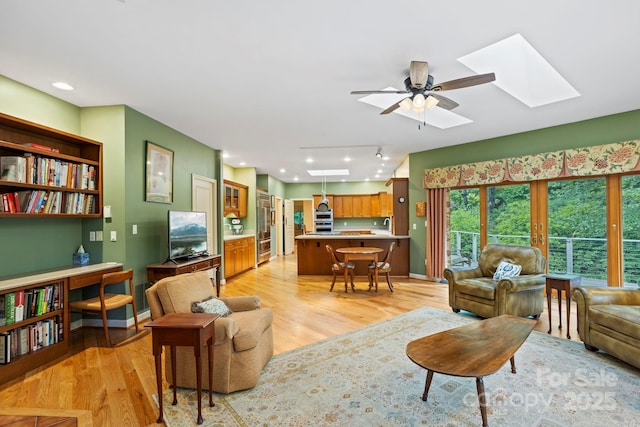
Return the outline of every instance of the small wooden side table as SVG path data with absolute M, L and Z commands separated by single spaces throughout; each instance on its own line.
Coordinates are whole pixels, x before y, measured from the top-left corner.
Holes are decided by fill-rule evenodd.
M 552 329 L 551 322 L 551 295 L 553 289 L 557 290 L 558 298 L 559 322 L 559 329 L 562 329 L 562 315 L 561 311 L 562 301 L 562 291 L 565 292 L 567 308 L 566 310 L 567 322 L 567 338 L 570 339 L 570 326 L 571 292 L 573 288 L 581 284 L 581 276 L 568 274 L 546 274 L 546 288 L 547 304 L 549 319 L 549 328 L 548 333 L 550 334 Z
M 162 376 L 161 356 L 163 345 L 170 346 L 172 369 L 173 405 L 177 405 L 176 388 L 176 346 L 193 346 L 196 364 L 198 409 L 197 424 L 203 424 L 201 410 L 202 376 L 201 357 L 201 347 L 206 341 L 208 349 L 209 389 L 209 406 L 213 408 L 214 404 L 212 397 L 213 371 L 213 346 L 215 339 L 214 321 L 220 316 L 216 314 L 196 313 L 169 313 L 145 325 L 152 329 L 152 341 L 156 372 L 158 392 L 159 416 L 157 423 L 163 422 Z

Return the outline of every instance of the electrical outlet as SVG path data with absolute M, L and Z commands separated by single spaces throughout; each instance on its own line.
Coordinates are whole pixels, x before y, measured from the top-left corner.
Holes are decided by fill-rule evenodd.
M 133 224 L 132 229 L 132 234 L 136 235 L 138 232 L 137 224 Z
M 110 241 L 113 242 L 117 241 L 117 234 L 115 230 L 110 232 Z
M 96 232 L 94 231 L 90 231 L 89 236 L 89 240 L 91 241 L 95 241 L 96 239 Z
M 373 225 L 376 226 L 377 224 L 376 220 L 375 222 L 374 220 Z
M 416 224 L 414 222 L 413 226 L 413 230 L 416 230 L 417 228 Z

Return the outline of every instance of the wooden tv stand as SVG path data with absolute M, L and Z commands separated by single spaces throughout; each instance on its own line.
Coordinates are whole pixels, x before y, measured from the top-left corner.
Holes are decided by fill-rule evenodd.
M 164 263 L 147 265 L 147 281 L 154 282 L 166 277 L 173 276 L 180 274 L 215 269 L 215 282 L 216 294 L 219 298 L 220 292 L 220 279 L 221 255 L 211 255 L 207 256 L 202 256 L 182 261 L 178 260 L 174 261 L 168 261 Z

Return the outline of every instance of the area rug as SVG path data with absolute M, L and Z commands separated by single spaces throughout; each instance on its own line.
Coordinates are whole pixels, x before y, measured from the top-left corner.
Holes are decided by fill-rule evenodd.
M 421 400 L 427 372 L 409 360 L 405 353 L 406 344 L 417 338 L 480 320 L 436 309 L 424 308 L 355 331 L 274 356 L 266 366 L 256 388 L 227 395 L 214 394 L 215 408 L 207 407 L 207 393 L 203 393 L 203 426 L 475 426 L 482 425 L 475 379 L 434 374 L 427 403 Z M 534 331 L 515 355 L 517 374 L 511 374 L 508 364 L 496 373 L 484 378 L 489 426 L 590 426 L 594 425 L 637 426 L 640 419 L 640 371 L 605 354 L 589 352 L 579 343 Z M 177 406 L 170 405 L 172 390 L 164 393 L 165 418 L 169 427 L 196 426 L 197 401 L 195 390 L 179 389 Z

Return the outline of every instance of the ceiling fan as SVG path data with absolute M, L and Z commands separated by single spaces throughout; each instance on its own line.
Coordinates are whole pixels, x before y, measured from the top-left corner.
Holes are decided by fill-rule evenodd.
M 428 63 L 420 61 L 411 61 L 409 72 L 409 76 L 404 80 L 405 90 L 378 90 L 352 91 L 351 94 L 405 94 L 407 96 L 384 110 L 380 114 L 388 114 L 400 107 L 406 110 L 412 109 L 417 112 L 423 111 L 425 106 L 430 109 L 436 106 L 448 110 L 456 108 L 459 104 L 454 101 L 435 92 L 458 89 L 482 84 L 491 82 L 495 80 L 495 74 L 491 73 L 483 74 L 461 78 L 433 85 L 434 77 L 428 73 Z

